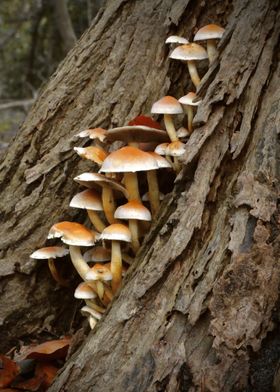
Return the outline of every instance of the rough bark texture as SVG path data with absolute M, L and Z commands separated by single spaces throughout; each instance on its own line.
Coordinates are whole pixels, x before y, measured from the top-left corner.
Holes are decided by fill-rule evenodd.
M 168 92 L 179 98 L 190 88 L 185 65 L 168 60 L 168 48 L 162 43 L 171 32 L 190 37 L 195 27 L 214 21 L 226 26 L 226 32 L 219 49 L 220 55 L 204 77 L 198 93 L 203 99 L 195 119 L 197 128 L 188 142 L 182 171 L 176 179 L 174 190 L 165 200 L 158 220 L 153 226 L 127 278 L 123 289 L 107 313 L 76 354 L 71 357 L 50 391 L 187 391 L 271 391 L 275 371 L 280 350 L 280 342 L 275 332 L 279 281 L 279 159 L 280 67 L 277 62 L 280 16 L 276 2 L 264 0 L 213 1 L 210 6 L 201 1 L 138 1 L 112 0 L 64 61 L 42 93 L 1 165 L 1 233 L 2 245 L 1 282 L 3 293 L 0 300 L 1 336 L 9 329 L 14 336 L 28 334 L 43 324 L 44 318 L 54 313 L 54 324 L 57 319 L 57 307 L 52 300 L 40 307 L 52 286 L 48 279 L 42 279 L 38 290 L 38 273 L 27 257 L 30 252 L 43 244 L 50 225 L 60 219 L 78 217 L 67 206 L 75 190 L 71 179 L 85 166 L 74 154 L 72 148 L 77 143 L 73 135 L 79 130 L 91 125 L 107 127 L 121 125 L 139 113 L 148 113 L 153 102 Z M 31 298 L 32 306 L 12 297 L 16 289 L 20 297 Z M 37 288 L 36 294 L 31 294 L 32 285 Z M 21 330 L 13 323 L 20 320 Z

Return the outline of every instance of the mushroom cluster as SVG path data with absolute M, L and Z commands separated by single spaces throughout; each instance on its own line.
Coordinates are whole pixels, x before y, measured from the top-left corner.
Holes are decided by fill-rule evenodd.
M 171 172 L 178 173 L 181 168 L 180 157 L 184 154 L 186 140 L 193 131 L 194 108 L 201 102 L 193 91 L 178 99 L 167 95 L 154 103 L 151 110 L 152 114 L 163 114 L 164 129 L 152 118 L 140 115 L 124 126 L 107 130 L 100 128 L 88 129 L 78 133 L 78 137 L 91 139 L 94 143 L 86 147 L 74 147 L 75 152 L 82 158 L 94 163 L 93 168 L 98 168 L 98 172 L 84 172 L 73 179 L 86 188 L 73 197 L 70 203 L 70 207 L 86 210 L 92 227 L 88 228 L 83 224 L 67 221 L 55 223 L 49 231 L 48 239 L 59 238 L 69 249 L 58 246 L 45 247 L 34 252 L 30 257 L 38 259 L 47 259 L 51 274 L 58 284 L 66 287 L 69 283 L 59 275 L 54 259 L 69 254 L 74 267 L 82 280 L 75 292 L 74 297 L 85 300 L 85 306 L 80 310 L 88 319 L 90 327 L 94 327 L 121 286 L 123 277 L 138 251 L 151 223 L 159 212 L 162 195 L 158 178 L 158 170 L 167 171 L 167 178 Z M 170 58 L 178 59 L 187 63 L 191 79 L 196 88 L 201 81 L 195 65 L 196 61 L 208 58 L 211 63 L 216 55 L 215 40 L 220 39 L 224 29 L 215 25 L 208 25 L 199 30 L 194 37 L 194 41 L 207 40 L 207 51 L 201 46 L 195 43 L 191 43 L 183 37 L 170 36 L 165 42 L 178 46 L 172 51 Z M 173 115 L 186 114 L 186 121 L 177 131 L 174 124 Z M 115 149 L 116 142 L 122 143 L 122 148 Z

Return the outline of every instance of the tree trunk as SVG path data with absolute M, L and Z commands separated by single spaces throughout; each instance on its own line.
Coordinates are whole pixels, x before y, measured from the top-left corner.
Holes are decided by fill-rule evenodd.
M 111 0 L 56 72 L 34 106 L 21 131 L 9 149 L 0 169 L 1 181 L 2 295 L 0 299 L 1 336 L 8 331 L 10 338 L 1 345 L 8 348 L 14 336 L 30 334 L 44 324 L 44 319 L 53 315 L 52 328 L 58 322 L 58 310 L 66 312 L 64 329 L 68 327 L 71 316 L 64 305 L 63 311 L 54 301 L 60 293 L 51 293 L 53 284 L 27 258 L 34 249 L 43 245 L 50 226 L 59 219 L 77 219 L 77 213 L 68 209 L 69 200 L 77 188 L 71 179 L 86 167 L 72 151 L 76 141 L 74 133 L 89 126 L 111 127 L 123 124 L 140 113 L 148 114 L 153 102 L 167 93 L 178 98 L 192 89 L 185 65 L 168 59 L 169 49 L 164 44 L 166 37 L 175 33 L 190 38 L 195 28 L 214 21 L 227 28 L 219 49 L 220 55 L 204 77 L 198 92 L 203 99 L 195 119 L 196 128 L 188 142 L 182 170 L 176 179 L 173 191 L 165 199 L 158 218 L 147 237 L 127 277 L 123 288 L 105 316 L 81 347 L 69 360 L 49 391 L 146 391 L 271 391 L 280 350 L 280 341 L 276 334 L 279 275 L 279 206 L 276 199 L 279 194 L 279 142 L 280 74 L 278 60 L 280 11 L 273 0 L 245 0 L 203 2 L 163 0 L 159 1 Z
M 63 48 L 66 54 L 73 47 L 76 41 L 76 36 L 73 28 L 72 23 L 67 7 L 67 0 L 53 0 L 53 4 L 57 28 L 61 37 L 62 43 Z

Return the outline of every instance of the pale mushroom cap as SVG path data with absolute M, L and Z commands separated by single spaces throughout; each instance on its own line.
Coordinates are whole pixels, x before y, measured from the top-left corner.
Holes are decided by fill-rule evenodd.
M 215 24 L 210 24 L 208 25 L 207 25 L 198 30 L 194 37 L 194 41 L 198 41 L 210 39 L 221 39 L 225 30 L 224 28 Z
M 190 134 L 188 130 L 189 129 L 187 129 L 184 127 L 180 127 L 177 131 L 177 136 L 180 138 L 188 137 Z
M 102 316 L 102 314 L 101 314 L 95 310 L 88 306 L 85 306 L 81 308 L 81 313 L 86 316 L 89 314 L 89 315 L 94 316 L 92 317 L 98 320 L 100 320 Z
M 149 192 L 146 192 L 142 197 L 142 201 L 147 202 L 149 201 Z M 160 200 L 161 202 L 164 198 L 164 194 L 160 192 L 159 195 Z
M 100 167 L 100 172 L 111 172 L 109 173 L 118 172 L 133 172 L 150 170 L 159 169 L 156 160 L 147 153 L 135 147 L 127 146 L 113 152 L 105 159 L 101 168 Z
M 155 152 L 147 152 L 157 160 L 157 165 L 158 163 L 159 168 L 170 168 L 172 167 L 170 163 L 163 157 L 159 154 Z
M 89 188 L 95 187 L 93 188 L 105 187 L 113 189 L 118 191 L 124 194 L 125 197 L 128 197 L 128 193 L 126 189 L 118 182 L 103 175 L 99 173 L 82 173 L 82 174 L 74 178 L 74 181 L 78 182 L 80 184 Z
M 97 139 L 103 142 L 106 136 L 106 130 L 102 128 L 94 128 L 92 129 L 87 129 L 77 134 L 76 136 L 81 137 L 81 138 L 88 137 L 91 139 Z
M 177 99 L 171 96 L 165 96 L 159 100 L 154 103 L 151 110 L 151 113 L 164 114 L 179 114 L 183 113 L 182 107 L 181 106 Z
M 86 282 L 83 282 L 79 284 L 74 293 L 74 297 L 78 299 L 91 299 L 96 298 L 97 295 L 96 294 L 93 290 Z
M 80 156 L 83 158 L 88 159 L 100 165 L 101 165 L 104 160 L 108 154 L 106 151 L 101 148 L 94 146 L 89 146 L 89 147 L 82 148 L 84 147 L 74 147 L 74 149 L 78 154 Z
M 52 226 L 49 233 L 48 238 L 60 238 L 65 243 L 69 245 L 84 246 L 92 246 L 98 238 L 98 234 L 90 230 L 83 225 L 75 222 L 63 221 L 65 222 L 60 222 Z
M 165 43 L 169 44 L 170 43 L 186 44 L 190 42 L 185 38 L 180 36 L 172 35 L 173 36 L 169 36 L 166 40 Z
M 101 199 L 98 193 L 91 189 L 88 189 L 75 195 L 72 199 L 70 203 L 70 207 L 85 209 L 96 211 L 103 211 L 103 208 Z
M 150 212 L 143 204 L 136 200 L 133 200 L 117 208 L 115 212 L 114 217 L 118 219 L 124 219 L 128 220 L 131 219 L 136 220 L 151 221 L 152 217 Z
M 163 142 L 169 139 L 168 135 L 165 131 L 141 125 L 135 125 L 133 126 L 126 126 L 110 129 L 107 133 L 106 140 L 110 141 L 114 141 L 119 140 L 126 142 L 149 142 L 153 141 L 158 142 Z
M 167 148 L 166 151 L 166 155 L 172 156 L 176 156 L 175 157 L 183 155 L 185 152 L 185 144 L 180 141 L 175 141 L 171 143 L 170 143 Z
M 98 246 L 94 248 L 87 251 L 83 254 L 84 260 L 87 262 L 99 262 L 97 263 L 109 261 L 111 258 L 111 250 L 105 248 L 100 246 Z
M 131 242 L 131 235 L 130 231 L 127 226 L 126 226 L 122 224 L 113 224 L 105 228 L 101 234 L 100 239 L 105 240 L 115 240 L 120 241 Z
M 184 61 L 193 60 L 200 60 L 207 59 L 208 55 L 206 51 L 202 46 L 195 43 L 189 43 L 191 44 L 187 44 L 179 46 L 173 50 L 169 57 L 173 59 L 176 59 Z
M 100 264 L 95 264 L 86 275 L 86 279 L 89 280 L 94 280 L 111 281 L 112 279 L 112 274 L 110 268 L 108 268 L 108 266 Z
M 69 250 L 63 247 L 55 246 L 51 246 L 53 247 L 46 247 L 39 249 L 31 254 L 30 257 L 34 259 L 46 259 L 53 258 L 62 257 L 69 254 Z
M 156 147 L 155 152 L 156 153 L 160 155 L 165 155 L 166 151 L 167 146 L 168 148 L 169 143 L 162 143 L 160 144 Z
M 180 98 L 179 101 L 181 104 L 185 105 L 198 106 L 201 102 L 201 100 L 196 101 L 198 102 L 193 102 L 197 97 L 197 95 L 193 92 L 191 92 L 186 95 Z

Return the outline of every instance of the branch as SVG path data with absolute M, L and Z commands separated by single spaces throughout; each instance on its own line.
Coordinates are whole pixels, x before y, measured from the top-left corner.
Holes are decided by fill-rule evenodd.
M 33 99 L 17 100 L 0 104 L 0 110 L 4 110 L 12 108 L 17 107 L 23 106 L 26 110 L 26 107 L 31 106 L 35 100 L 35 99 L 31 98 Z

